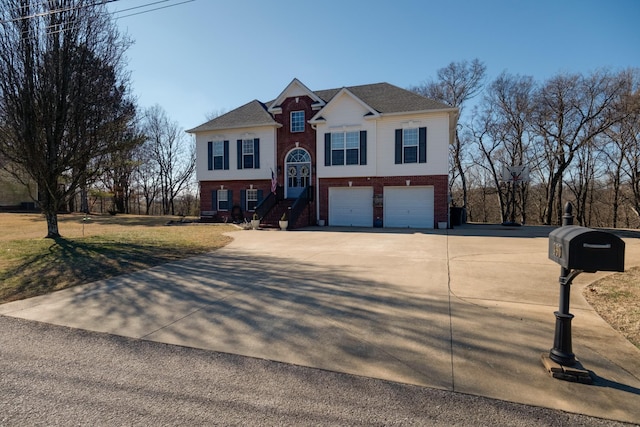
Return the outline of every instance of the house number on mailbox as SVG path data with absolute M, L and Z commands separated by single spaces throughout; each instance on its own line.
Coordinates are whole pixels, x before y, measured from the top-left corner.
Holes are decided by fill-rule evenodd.
M 562 245 L 557 243 L 554 243 L 553 251 L 553 255 L 558 258 L 562 258 Z

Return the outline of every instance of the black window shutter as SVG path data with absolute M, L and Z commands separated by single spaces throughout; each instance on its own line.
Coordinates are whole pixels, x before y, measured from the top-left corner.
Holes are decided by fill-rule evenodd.
M 426 163 L 427 159 L 426 152 L 426 145 L 427 129 L 426 127 L 422 127 L 420 128 L 419 129 L 419 163 Z
M 218 210 L 217 201 L 217 190 L 213 190 L 212 193 L 212 210 L 216 211 Z
M 240 197 L 241 201 L 240 204 L 241 208 L 243 211 L 246 210 L 246 190 L 242 189 L 244 190 L 240 190 Z
M 225 170 L 229 170 L 229 142 L 230 141 L 226 140 L 223 143 L 224 154 L 223 163 L 223 169 Z
M 213 168 L 213 143 L 212 141 L 208 141 L 207 146 L 208 144 L 208 170 L 212 170 Z
M 324 152 L 325 158 L 324 164 L 325 162 L 325 166 L 330 166 L 331 164 L 331 134 L 329 133 L 325 133 L 325 148 Z
M 237 169 L 239 169 L 239 170 L 243 168 L 243 164 L 242 145 L 242 140 L 238 139 L 240 140 L 237 140 Z
M 360 165 L 366 165 L 367 163 L 367 131 L 360 131 Z
M 263 190 L 259 189 L 257 191 L 257 201 L 256 205 L 260 203 L 263 199 Z
M 402 139 L 403 133 L 402 129 L 396 129 L 395 132 L 395 164 L 402 164 Z
M 231 211 L 233 206 L 233 203 L 232 190 L 227 190 L 228 204 L 228 210 Z
M 254 141 L 254 168 L 259 170 L 260 166 L 260 149 L 259 151 L 260 142 L 259 138 L 255 138 Z

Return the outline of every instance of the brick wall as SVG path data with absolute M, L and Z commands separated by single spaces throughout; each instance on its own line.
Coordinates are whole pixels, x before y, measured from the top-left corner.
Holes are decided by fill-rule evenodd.
M 448 222 L 448 175 L 434 175 L 432 176 L 409 176 L 375 177 L 330 178 L 320 179 L 319 192 L 320 214 L 320 219 L 328 220 L 329 214 L 329 187 L 348 187 L 351 180 L 353 187 L 362 186 L 373 187 L 374 197 L 378 195 L 382 198 L 384 186 L 406 186 L 406 181 L 410 180 L 410 186 L 434 186 L 434 222 Z M 374 218 L 384 218 L 382 206 L 374 206 Z
M 298 147 L 303 148 L 308 151 L 311 157 L 312 168 L 315 172 L 316 158 L 315 148 L 316 140 L 316 131 L 306 122 L 314 116 L 316 112 L 312 110 L 311 106 L 313 102 L 312 99 L 306 96 L 287 98 L 281 105 L 282 113 L 274 116 L 275 120 L 283 125 L 282 127 L 277 130 L 277 153 L 278 181 L 282 186 L 285 181 L 285 164 L 286 156 L 298 143 Z M 299 110 L 305 111 L 305 131 L 292 133 L 290 130 L 290 112 Z
M 258 180 L 254 181 L 204 181 L 200 182 L 200 211 L 215 211 L 217 207 L 212 205 L 212 192 L 219 190 L 222 184 L 224 188 L 232 191 L 232 199 L 231 207 L 241 204 L 241 190 L 248 190 L 252 184 L 254 189 L 262 190 L 263 194 L 263 198 L 267 197 L 271 190 L 271 180 Z M 307 208 L 306 206 L 297 223 L 297 227 L 303 227 L 310 224 L 314 226 L 317 222 L 315 218 L 316 209 L 314 200 Z M 229 217 L 231 213 L 230 211 L 222 211 L 218 213 L 218 218 L 223 221 L 225 217 Z M 253 211 L 246 212 L 244 206 L 241 206 L 243 211 L 244 217 L 248 220 L 252 219 Z
M 248 190 L 252 184 L 254 189 L 258 189 L 263 191 L 263 197 L 267 196 L 271 190 L 271 180 L 257 180 L 253 181 L 200 181 L 200 211 L 209 211 L 216 210 L 216 206 L 212 206 L 212 191 L 219 190 L 223 184 L 224 188 L 232 191 L 232 200 L 230 204 L 232 206 L 241 204 L 241 190 Z M 245 207 L 241 205 L 245 218 L 250 220 L 253 212 L 245 212 Z M 230 216 L 230 210 L 228 213 L 220 212 L 218 217 Z

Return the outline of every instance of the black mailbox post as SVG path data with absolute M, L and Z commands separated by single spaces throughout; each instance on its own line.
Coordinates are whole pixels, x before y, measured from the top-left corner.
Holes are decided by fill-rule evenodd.
M 549 258 L 561 265 L 561 274 L 559 278 L 560 288 L 560 295 L 559 310 L 555 312 L 556 320 L 554 346 L 550 351 L 549 358 L 560 365 L 571 366 L 576 364 L 575 356 L 572 351 L 571 330 L 571 321 L 574 316 L 569 313 L 570 286 L 574 278 L 582 272 L 611 271 L 624 271 L 624 259 L 625 243 L 618 237 L 609 233 L 573 225 L 572 204 L 566 203 L 563 218 L 563 226 L 551 232 L 549 236 Z

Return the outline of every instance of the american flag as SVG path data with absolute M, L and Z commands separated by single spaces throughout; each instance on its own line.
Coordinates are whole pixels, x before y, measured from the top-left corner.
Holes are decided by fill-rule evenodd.
M 271 192 L 275 194 L 276 193 L 277 185 L 277 178 L 272 168 L 271 171 Z

